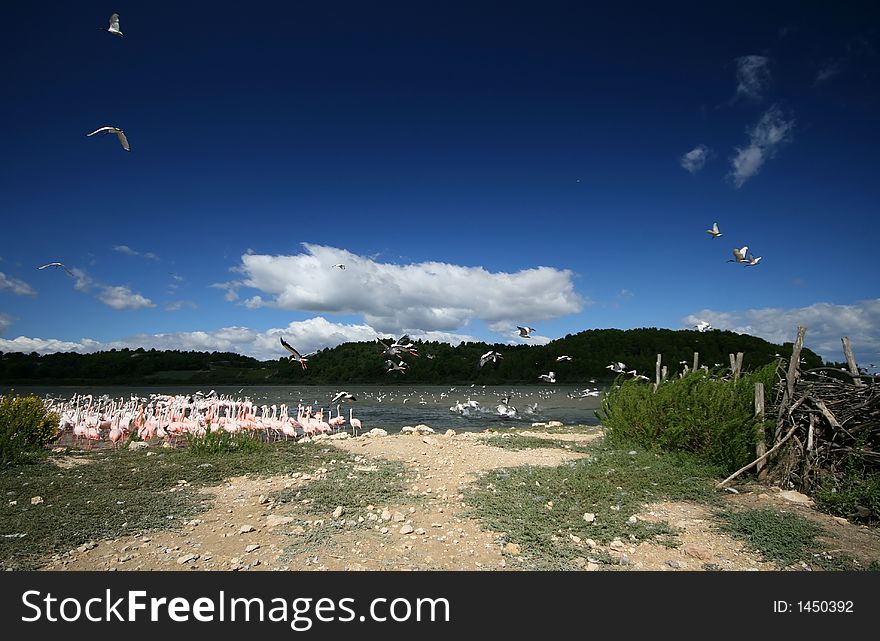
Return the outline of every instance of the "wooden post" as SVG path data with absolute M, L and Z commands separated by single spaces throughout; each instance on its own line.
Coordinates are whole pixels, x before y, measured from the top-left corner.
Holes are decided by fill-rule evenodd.
M 761 435 L 756 447 L 756 453 L 759 460 L 767 451 L 763 425 L 764 413 L 764 388 L 762 383 L 755 383 L 755 397 L 754 401 L 756 418 L 761 422 Z M 763 480 L 767 477 L 766 460 L 761 459 L 758 463 L 756 468 L 759 480 Z
M 729 356 L 731 374 L 735 376 L 736 366 L 736 358 L 735 356 L 732 352 Z
M 656 392 L 660 384 L 661 380 L 661 369 L 662 355 L 658 353 L 656 363 L 656 374 L 655 379 L 654 392 Z
M 854 377 L 854 383 L 856 387 L 860 387 L 864 384 L 859 376 L 859 371 L 848 336 L 844 336 L 842 339 L 843 348 L 850 372 Z
M 699 369 L 699 353 L 695 351 L 693 357 L 693 370 L 696 371 Z
M 735 364 L 734 377 L 733 381 L 737 381 L 742 369 L 743 357 L 744 356 L 743 352 L 738 352 L 736 355 Z
M 798 376 L 799 368 L 800 354 L 803 347 L 804 339 L 807 328 L 804 326 L 799 326 L 796 340 L 794 344 L 786 377 L 786 387 L 780 404 L 777 419 L 781 420 L 786 410 L 792 401 L 796 380 Z M 777 446 L 782 438 L 781 430 L 777 430 L 775 438 L 775 443 Z
M 667 366 L 663 364 L 661 371 L 661 380 L 666 380 L 668 371 L 667 370 Z

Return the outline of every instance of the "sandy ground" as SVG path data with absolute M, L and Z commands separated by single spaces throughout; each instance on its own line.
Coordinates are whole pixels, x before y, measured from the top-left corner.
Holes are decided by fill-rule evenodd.
M 516 568 L 520 549 L 466 515 L 462 489 L 490 469 L 528 464 L 554 466 L 585 456 L 562 448 L 507 450 L 484 444 L 485 434 L 468 433 L 453 435 L 397 435 L 326 442 L 357 457 L 353 475 L 378 459 L 401 461 L 405 467 L 415 505 L 376 505 L 356 519 L 339 512 L 324 520 L 306 516 L 296 502 L 277 503 L 270 498 L 275 491 L 298 488 L 329 471 L 321 468 L 312 475 L 299 473 L 268 478 L 238 477 L 205 491 L 214 497 L 213 507 L 187 523 L 184 528 L 90 543 L 52 558 L 42 569 L 49 570 L 499 570 Z M 615 541 L 600 547 L 589 539 L 574 541 L 585 553 L 574 560 L 574 566 L 586 570 L 773 570 L 740 542 L 715 530 L 708 507 L 696 504 L 663 502 L 646 506 L 636 518 L 665 521 L 679 531 L 680 546 L 671 549 L 654 542 Z M 734 505 L 792 510 L 823 522 L 835 536 L 827 545 L 867 562 L 880 557 L 880 537 L 875 530 L 845 522 L 783 498 L 782 493 L 758 486 L 727 497 Z M 556 440 L 585 443 L 600 437 L 600 431 L 570 434 L 525 433 Z M 611 556 L 618 565 L 596 564 L 590 560 L 600 552 Z

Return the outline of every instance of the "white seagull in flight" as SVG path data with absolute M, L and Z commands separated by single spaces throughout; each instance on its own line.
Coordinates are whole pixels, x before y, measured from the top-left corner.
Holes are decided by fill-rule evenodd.
M 281 345 L 290 352 L 291 352 L 291 356 L 288 358 L 292 361 L 300 362 L 302 369 L 307 369 L 307 364 L 308 357 L 314 354 L 315 352 L 303 356 L 295 349 L 282 338 L 284 337 L 280 337 Z
M 539 379 L 549 383 L 555 383 L 556 381 L 555 372 L 551 371 L 547 374 L 543 374 L 539 375 Z
M 489 351 L 481 356 L 479 363 L 480 367 L 483 367 L 487 362 L 492 361 L 493 363 L 497 363 L 499 358 L 500 359 L 504 357 L 498 352 L 494 351 Z
M 53 263 L 46 264 L 36 268 L 40 270 L 50 267 L 60 267 L 64 269 L 71 277 L 75 277 L 74 273 L 62 263 L 58 262 L 51 262 Z
M 120 30 L 119 17 L 119 13 L 113 13 L 109 20 L 109 26 L 107 30 L 109 32 L 120 37 L 123 37 L 123 34 Z
M 619 373 L 626 373 L 626 367 L 624 363 L 620 362 L 615 362 L 605 367 L 610 369 L 614 372 Z
M 341 270 L 345 270 L 346 268 L 345 264 L 340 263 L 330 266 L 333 268 L 338 268 Z
M 331 404 L 336 403 L 340 401 L 344 401 L 351 402 L 357 400 L 354 395 L 345 391 L 343 391 L 336 394 L 330 402 Z
M 98 133 L 115 134 L 118 138 L 121 145 L 125 151 L 130 152 L 131 148 L 123 130 L 117 127 L 109 126 L 105 126 L 85 135 L 88 137 L 98 134 Z
M 699 332 L 705 332 L 711 329 L 713 329 L 712 327 L 708 322 L 704 321 L 700 321 L 699 323 L 694 326 Z
M 572 359 L 573 358 L 567 355 L 561 355 L 556 358 L 556 362 L 571 361 Z
M 739 263 L 746 262 L 746 254 L 749 246 L 744 246 L 740 249 L 734 248 L 733 252 L 735 259 L 730 259 L 726 262 L 734 262 Z
M 537 330 L 533 329 L 535 328 L 528 327 L 516 326 L 519 331 L 519 336 L 525 338 L 531 338 L 530 333 Z
M 718 223 L 714 222 L 713 226 L 711 229 L 707 230 L 706 229 L 707 233 L 711 234 L 714 239 L 723 235 L 719 230 Z

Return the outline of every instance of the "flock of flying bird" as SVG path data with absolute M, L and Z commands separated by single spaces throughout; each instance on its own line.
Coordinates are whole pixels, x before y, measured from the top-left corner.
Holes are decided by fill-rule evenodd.
M 733 251 L 734 259 L 729 259 L 727 262 L 741 263 L 747 266 L 757 266 L 762 259 L 761 256 L 756 257 L 749 251 L 749 247 L 747 245 L 740 248 L 734 248 Z M 713 228 L 706 230 L 713 238 L 717 238 L 723 235 L 719 229 L 718 223 L 714 221 Z

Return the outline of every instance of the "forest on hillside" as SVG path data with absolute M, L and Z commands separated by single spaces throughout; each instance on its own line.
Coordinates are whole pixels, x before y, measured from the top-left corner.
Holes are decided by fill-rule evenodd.
M 692 366 L 694 352 L 699 352 L 700 364 L 713 368 L 729 367 L 729 353 L 744 352 L 743 370 L 750 370 L 791 354 L 792 343 L 777 345 L 753 336 L 718 330 L 705 332 L 646 328 L 627 330 L 609 329 L 587 330 L 540 345 L 468 342 L 453 346 L 447 343 L 414 341 L 419 356 L 403 355 L 408 367 L 405 373 L 386 372 L 383 348 L 378 342 L 347 343 L 321 350 L 309 358 L 307 370 L 287 359 L 286 352 L 279 343 L 279 359 L 264 361 L 232 353 L 167 350 L 123 349 L 84 354 L 72 353 L 0 353 L 0 383 L 16 385 L 91 384 L 123 384 L 136 385 L 181 384 L 281 385 L 366 383 L 371 384 L 540 384 L 538 376 L 554 370 L 558 384 L 588 385 L 590 379 L 607 382 L 616 376 L 606 366 L 617 361 L 653 379 L 657 354 L 661 354 L 671 376 L 677 374 L 686 364 Z M 823 366 L 822 358 L 806 348 L 802 353 L 805 368 Z M 498 363 L 479 366 L 480 356 L 491 349 L 503 354 Z M 572 360 L 557 362 L 557 356 L 568 355 Z

